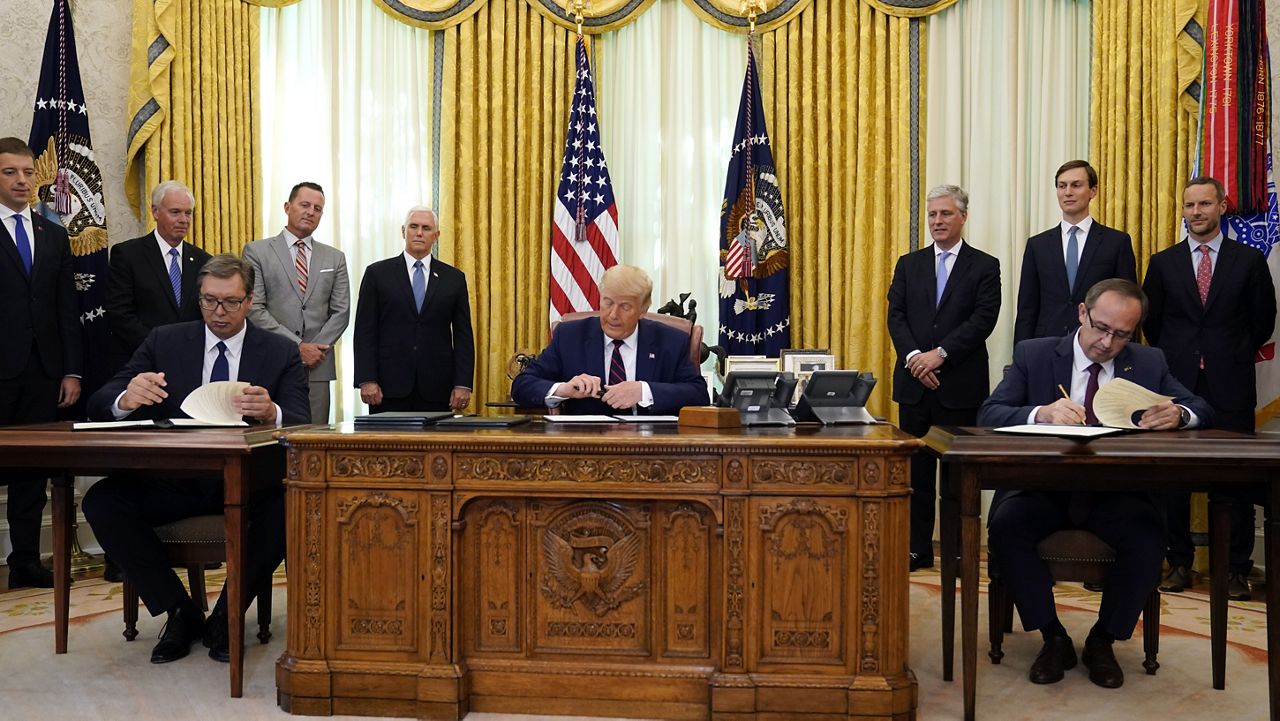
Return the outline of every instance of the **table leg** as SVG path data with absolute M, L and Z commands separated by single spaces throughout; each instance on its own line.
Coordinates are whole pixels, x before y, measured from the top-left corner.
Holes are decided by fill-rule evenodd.
M 230 663 L 230 695 L 235 699 L 243 696 L 244 613 L 243 597 L 244 541 L 247 529 L 244 507 L 248 494 L 246 473 L 241 459 L 237 457 L 229 460 L 224 469 L 224 515 L 227 565 L 226 590 Z
M 70 559 L 71 547 L 70 536 L 73 523 L 73 488 L 74 476 L 67 474 L 52 477 L 52 528 L 55 626 L 55 654 L 66 654 L 67 646 L 69 615 Z
M 960 469 L 960 491 L 959 496 L 962 545 L 960 551 L 961 565 L 962 656 L 964 692 L 964 717 L 966 721 L 974 721 L 976 709 L 977 634 L 980 496 L 977 469 L 969 464 Z
M 1228 502 L 1211 499 L 1209 506 L 1210 516 L 1210 567 L 1211 583 L 1210 592 L 1212 687 L 1220 691 L 1225 688 L 1225 667 L 1227 620 L 1227 587 L 1229 566 L 1230 506 Z
M 953 463 L 940 463 L 941 473 L 939 524 L 940 546 L 941 610 L 943 635 L 942 646 L 943 680 L 949 682 L 953 680 L 956 572 L 959 538 L 959 505 L 956 495 L 957 481 L 950 475 L 955 471 Z
M 1274 479 L 1267 484 L 1269 496 L 1265 505 L 1264 538 L 1264 554 L 1266 582 L 1266 609 L 1270 719 L 1274 721 L 1280 721 L 1280 573 L 1272 574 L 1276 563 L 1280 563 L 1280 479 Z

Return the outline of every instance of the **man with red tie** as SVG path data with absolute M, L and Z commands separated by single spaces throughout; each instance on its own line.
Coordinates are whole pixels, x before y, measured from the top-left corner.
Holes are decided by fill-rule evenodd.
M 600 319 L 590 318 L 559 323 L 555 328 L 550 345 L 514 379 L 511 398 L 520 406 L 562 407 L 568 414 L 612 414 L 621 411 L 655 415 L 676 414 L 682 407 L 708 404 L 707 385 L 689 356 L 689 335 L 659 322 L 643 318 L 651 302 L 652 282 L 642 270 L 633 266 L 615 265 L 601 276 Z
M 1172 375 L 1213 407 L 1215 428 L 1249 433 L 1254 430 L 1256 397 L 1254 354 L 1271 336 L 1276 317 L 1276 295 L 1263 254 L 1223 235 L 1221 217 L 1227 207 L 1223 185 L 1212 177 L 1196 177 L 1184 189 L 1183 216 L 1187 226 L 1187 239 L 1151 257 L 1143 286 L 1150 301 L 1150 311 L 1142 327 L 1149 344 L 1165 351 Z M 1189 527 L 1189 494 L 1172 494 L 1168 500 L 1169 547 L 1166 557 L 1170 569 L 1160 589 L 1177 593 L 1191 584 L 1189 570 L 1194 552 Z M 1246 579 L 1252 566 L 1254 511 L 1252 502 L 1232 498 L 1232 518 L 1228 596 L 1246 601 L 1251 593 Z

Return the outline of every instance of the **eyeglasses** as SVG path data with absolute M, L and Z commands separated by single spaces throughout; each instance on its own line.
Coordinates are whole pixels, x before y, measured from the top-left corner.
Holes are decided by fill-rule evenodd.
M 206 311 L 213 311 L 220 306 L 227 312 L 233 312 L 238 311 L 247 297 L 236 298 L 220 299 L 208 296 L 200 296 L 198 300 L 199 306 Z
M 1093 321 L 1090 310 L 1086 310 L 1086 315 L 1091 328 L 1105 335 L 1112 336 L 1116 341 L 1127 342 L 1133 339 L 1135 331 L 1121 331 L 1112 329 L 1104 324 Z

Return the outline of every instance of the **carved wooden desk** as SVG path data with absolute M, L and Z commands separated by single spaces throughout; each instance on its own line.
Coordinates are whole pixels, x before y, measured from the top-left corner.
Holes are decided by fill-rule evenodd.
M 253 482 L 279 482 L 284 453 L 274 438 L 277 428 L 208 428 L 204 429 L 71 431 L 71 423 L 61 422 L 0 428 L 0 465 L 7 469 L 30 469 L 52 474 L 52 506 L 54 566 L 55 654 L 67 653 L 72 515 L 72 483 L 74 475 L 103 475 L 120 471 L 158 473 L 205 472 L 223 476 L 228 598 L 242 596 L 240 570 L 243 566 L 247 520 L 244 510 Z M 230 662 L 230 696 L 241 697 L 243 686 L 243 614 L 231 613 L 228 619 Z
M 1125 434 L 1094 439 L 1088 442 L 1045 436 L 1016 436 L 995 433 L 989 429 L 934 426 L 924 440 L 930 450 L 944 462 L 951 488 L 943 491 L 940 523 L 943 601 L 944 630 L 950 623 L 947 616 L 954 613 L 955 558 L 960 557 L 964 718 L 971 721 L 976 715 L 978 572 L 980 542 L 980 490 L 1010 488 L 1039 490 L 1144 491 L 1199 491 L 1266 482 L 1267 513 L 1264 527 L 1267 580 L 1267 637 L 1269 650 L 1280 648 L 1280 582 L 1272 572 L 1280 558 L 1280 437 L 1270 434 L 1251 435 L 1212 430 Z M 1225 688 L 1227 531 L 1229 524 L 1226 504 L 1211 504 L 1211 648 L 1214 689 Z M 1268 668 L 1271 720 L 1280 721 L 1280 655 L 1269 653 Z M 953 641 L 944 634 L 944 675 L 950 681 L 951 646 Z M 961 541 L 958 555 L 954 549 L 957 536 Z
M 910 719 L 916 715 L 916 681 L 908 663 L 908 458 L 921 443 L 890 426 L 709 431 L 650 426 L 551 426 L 539 421 L 509 430 L 367 431 L 311 430 L 288 434 L 289 618 L 287 649 L 276 665 L 279 705 L 295 714 L 373 714 L 458 719 L 470 710 L 695 719 L 809 718 Z

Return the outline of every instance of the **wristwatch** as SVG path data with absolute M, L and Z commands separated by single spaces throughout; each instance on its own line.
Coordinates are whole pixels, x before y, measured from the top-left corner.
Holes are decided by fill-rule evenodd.
M 1191 412 L 1185 407 L 1179 406 L 1180 415 L 1179 428 L 1184 428 L 1188 426 L 1191 421 Z
M 947 351 L 943 347 L 939 346 L 936 350 L 940 358 L 947 359 L 948 355 Z

